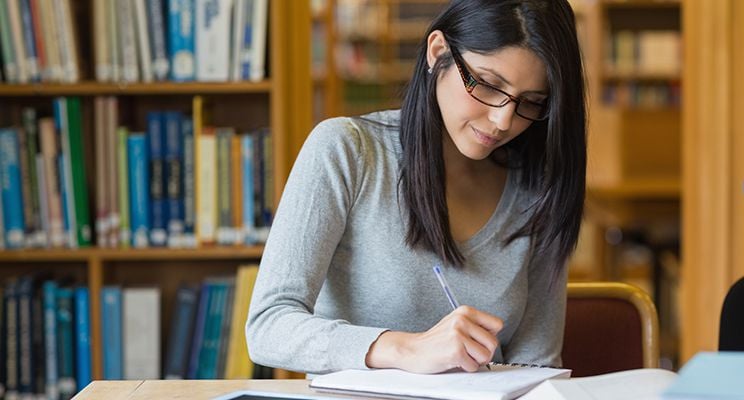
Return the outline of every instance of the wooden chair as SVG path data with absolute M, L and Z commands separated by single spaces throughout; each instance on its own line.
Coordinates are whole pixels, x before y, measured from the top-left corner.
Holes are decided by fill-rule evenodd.
M 589 376 L 624 370 L 642 368 L 657 368 L 659 364 L 659 334 L 658 319 L 655 307 L 649 295 L 637 287 L 621 283 L 607 282 L 597 283 L 569 283 L 567 293 L 566 323 L 562 355 L 563 367 L 573 369 L 572 377 Z

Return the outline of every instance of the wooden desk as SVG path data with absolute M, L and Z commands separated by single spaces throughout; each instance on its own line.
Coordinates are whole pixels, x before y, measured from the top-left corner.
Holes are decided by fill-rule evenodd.
M 256 390 L 283 393 L 303 394 L 329 397 L 350 398 L 346 396 L 315 392 L 308 388 L 309 380 L 293 380 L 143 380 L 121 381 L 93 381 L 72 399 L 75 400 L 142 400 L 165 399 L 182 399 L 186 400 L 209 399 L 231 392 L 241 390 Z M 356 395 L 353 399 L 366 399 Z

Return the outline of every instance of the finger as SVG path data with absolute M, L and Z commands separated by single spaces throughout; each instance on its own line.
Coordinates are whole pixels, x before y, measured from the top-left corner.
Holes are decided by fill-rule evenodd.
M 481 363 L 472 357 L 468 348 L 471 347 L 477 347 L 477 344 L 467 343 L 463 342 L 460 352 L 457 355 L 453 363 L 454 365 L 459 367 L 463 370 L 467 372 L 474 372 L 478 370 L 481 364 Z
M 468 356 L 467 358 L 473 361 L 476 365 L 476 369 L 481 365 L 488 363 L 493 358 L 493 352 L 488 348 L 477 341 L 471 338 L 467 338 L 462 341 L 462 343 Z
M 461 306 L 452 313 L 458 313 L 466 316 L 471 320 L 493 334 L 495 336 L 503 327 L 503 320 L 495 316 L 472 307 L 468 306 Z
M 484 362 L 487 362 L 491 360 L 495 351 L 498 348 L 499 344 L 498 338 L 491 332 L 476 324 L 473 324 L 473 326 L 468 332 L 471 338 L 482 346 L 487 349 L 488 353 L 488 359 Z

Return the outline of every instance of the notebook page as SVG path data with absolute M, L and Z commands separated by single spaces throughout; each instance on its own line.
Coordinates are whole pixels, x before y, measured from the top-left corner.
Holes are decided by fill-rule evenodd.
M 347 370 L 317 377 L 312 382 L 310 386 L 315 389 L 361 392 L 401 396 L 424 397 L 438 399 L 462 400 L 499 399 L 513 399 L 546 379 L 570 376 L 570 370 L 546 368 L 506 366 L 493 366 L 491 371 L 481 371 L 473 373 L 459 372 L 436 374 L 416 374 L 394 369 L 368 370 Z

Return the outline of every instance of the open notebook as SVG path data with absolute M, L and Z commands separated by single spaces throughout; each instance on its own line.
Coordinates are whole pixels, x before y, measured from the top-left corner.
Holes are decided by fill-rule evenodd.
M 473 373 L 455 372 L 436 374 L 416 374 L 394 369 L 362 370 L 346 370 L 316 377 L 311 381 L 310 388 L 320 391 L 384 397 L 423 398 L 449 400 L 478 400 L 483 399 L 510 400 L 516 398 L 547 379 L 570 378 L 570 370 L 542 367 L 496 364 L 487 369 Z

